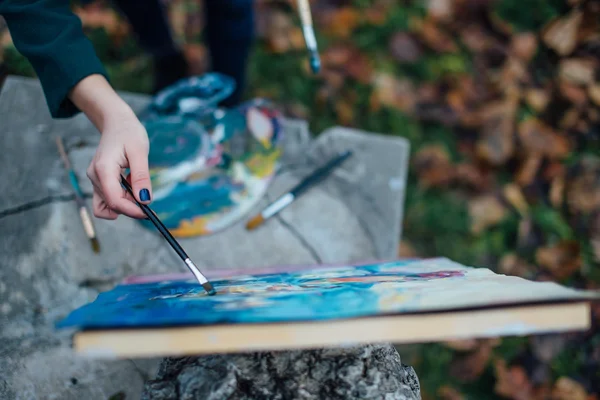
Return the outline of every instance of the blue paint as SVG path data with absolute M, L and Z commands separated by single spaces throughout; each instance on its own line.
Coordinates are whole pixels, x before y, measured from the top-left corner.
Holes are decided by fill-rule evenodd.
M 342 267 L 240 277 L 211 281 L 217 292 L 217 296 L 208 296 L 202 287 L 192 280 L 119 285 L 109 292 L 101 293 L 95 301 L 74 311 L 64 320 L 59 323 L 58 327 L 101 328 L 134 327 L 153 327 L 232 323 L 253 323 L 340 319 L 407 311 L 418 311 L 420 296 L 430 294 L 422 288 L 412 292 L 406 289 L 407 282 L 427 282 L 435 280 L 457 281 L 458 287 L 464 279 L 465 271 L 445 265 L 420 271 L 418 267 L 419 261 L 404 260 L 389 263 L 371 264 L 355 267 Z
M 320 58 L 317 52 L 311 52 L 310 58 L 310 62 L 311 68 L 314 74 L 319 73 L 321 66 Z

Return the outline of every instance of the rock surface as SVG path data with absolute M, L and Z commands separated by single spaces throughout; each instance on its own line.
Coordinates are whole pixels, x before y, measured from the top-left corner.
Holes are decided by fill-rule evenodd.
M 63 122 L 50 119 L 39 83 L 31 79 L 8 77 L 0 93 L 0 148 L 4 149 L 0 161 L 0 318 L 0 399 L 107 399 L 116 394 L 132 400 L 141 396 L 144 381 L 154 377 L 160 360 L 153 359 L 102 361 L 81 358 L 71 352 L 69 334 L 54 329 L 54 324 L 72 310 L 92 300 L 127 275 L 187 271 L 174 252 L 156 232 L 142 228 L 137 222 L 121 217 L 115 221 L 95 220 L 102 251 L 97 255 L 93 253 L 82 229 L 66 174 L 57 153 L 54 136 L 63 136 L 84 191 L 91 192 L 85 172 L 100 137 L 84 115 Z M 312 141 L 304 121 L 286 121 L 285 167 L 270 188 L 268 197 L 274 198 L 295 183 L 314 165 L 336 150 L 348 147 L 358 152 L 326 182 L 313 190 L 255 232 L 247 234 L 242 222 L 215 236 L 182 240 L 182 245 L 199 266 L 205 270 L 290 264 L 336 263 L 377 258 L 394 258 L 400 230 L 408 147 L 403 140 L 335 128 Z M 354 359 L 364 350 L 380 348 L 397 357 L 391 344 L 350 350 L 272 353 L 259 356 L 276 359 L 278 364 L 321 354 L 320 359 L 328 358 L 331 365 L 345 365 L 345 356 Z M 259 355 L 193 358 L 185 359 L 194 365 L 218 359 L 234 370 Z M 148 102 L 147 97 L 123 94 L 124 98 L 137 111 Z M 400 371 L 399 359 L 389 358 L 389 371 Z M 161 382 L 166 382 L 170 363 L 162 367 Z M 380 378 L 397 374 L 376 372 Z M 145 396 L 154 396 L 155 389 L 148 389 Z M 174 372 L 174 382 L 184 379 Z M 268 378 L 252 375 L 252 381 Z M 196 379 L 187 375 L 189 384 Z
M 390 345 L 369 345 L 360 347 L 298 351 L 255 353 L 250 355 L 220 355 L 200 357 L 166 359 L 161 366 L 157 379 L 148 383 L 142 400 L 203 399 L 207 400 L 234 399 L 279 399 L 327 400 L 368 399 L 402 400 L 417 399 L 420 390 L 414 369 L 401 363 L 398 353 Z

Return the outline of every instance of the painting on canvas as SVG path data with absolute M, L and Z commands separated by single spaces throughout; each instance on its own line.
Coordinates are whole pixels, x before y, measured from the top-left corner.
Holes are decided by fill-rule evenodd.
M 212 281 L 217 291 L 216 296 L 207 296 L 201 286 L 187 276 L 175 278 L 135 277 L 98 296 L 95 301 L 76 310 L 59 323 L 59 327 L 75 327 L 83 329 L 134 327 L 161 327 L 190 325 L 314 321 L 365 317 L 404 313 L 418 313 L 565 300 L 585 299 L 590 294 L 566 288 L 552 282 L 532 282 L 516 277 L 495 274 L 488 269 L 467 267 L 443 258 L 420 260 L 406 260 L 343 266 L 294 268 L 223 277 Z

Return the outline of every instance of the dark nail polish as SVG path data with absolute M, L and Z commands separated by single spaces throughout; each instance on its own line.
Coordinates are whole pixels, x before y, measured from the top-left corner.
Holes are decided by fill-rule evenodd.
M 141 202 L 142 201 L 149 201 L 150 199 L 150 194 L 148 189 L 142 189 L 139 194 Z

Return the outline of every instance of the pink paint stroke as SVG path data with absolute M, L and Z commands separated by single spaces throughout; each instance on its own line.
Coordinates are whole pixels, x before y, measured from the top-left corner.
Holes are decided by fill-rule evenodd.
M 305 270 L 314 270 L 341 267 L 355 267 L 364 265 L 390 263 L 390 262 L 414 260 L 414 261 L 433 260 L 438 258 L 399 258 L 401 259 L 376 260 L 351 263 L 320 264 L 314 265 L 293 265 L 283 266 L 263 267 L 244 269 L 230 269 L 210 270 L 202 271 L 209 280 L 218 279 L 222 279 L 246 275 L 264 275 L 268 274 L 294 272 Z M 164 274 L 132 276 L 126 277 L 121 283 L 122 285 L 151 283 L 165 281 L 182 281 L 194 279 L 192 273 L 171 273 Z

